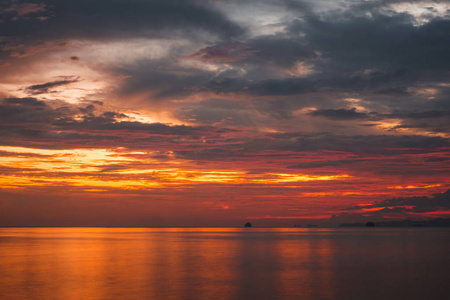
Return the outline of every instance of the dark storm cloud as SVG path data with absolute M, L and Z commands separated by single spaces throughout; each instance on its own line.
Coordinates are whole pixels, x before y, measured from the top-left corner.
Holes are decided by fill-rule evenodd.
M 297 12 L 299 17 L 278 35 L 257 36 L 252 38 L 241 37 L 239 42 L 229 42 L 230 38 L 239 36 L 244 29 L 230 21 L 228 17 L 214 9 L 214 3 L 207 1 L 106 1 L 45 1 L 46 9 L 54 13 L 49 19 L 31 24 L 33 20 L 9 21 L 3 24 L 6 39 L 27 36 L 33 30 L 33 39 L 92 38 L 96 39 L 152 36 L 165 37 L 179 37 L 182 31 L 188 39 L 193 37 L 184 31 L 202 30 L 218 34 L 218 43 L 197 50 L 184 58 L 198 59 L 204 62 L 225 63 L 246 69 L 245 75 L 227 76 L 226 72 L 218 76 L 206 71 L 171 67 L 168 61 L 154 62 L 161 68 L 155 71 L 142 61 L 133 68 L 115 71 L 130 76 L 122 90 L 126 94 L 161 86 L 161 90 L 153 98 L 169 98 L 175 95 L 188 95 L 200 89 L 217 93 L 234 93 L 249 94 L 257 97 L 270 96 L 289 96 L 333 90 L 342 93 L 351 92 L 372 97 L 406 97 L 411 95 L 408 87 L 448 78 L 450 44 L 447 38 L 450 31 L 450 21 L 437 18 L 421 26 L 415 26 L 409 15 L 392 12 L 389 16 L 380 12 L 380 3 L 349 5 L 345 11 L 332 11 L 325 13 L 314 13 L 309 1 L 282 1 L 281 6 Z M 316 72 L 304 78 L 278 78 L 270 68 L 273 64 L 286 69 L 298 62 L 311 64 Z M 257 5 L 274 5 L 274 1 L 263 1 Z
M 323 84 L 337 88 L 355 88 L 372 90 L 375 92 L 393 95 L 404 94 L 404 84 L 410 85 L 411 81 L 436 79 L 437 73 L 447 72 L 450 67 L 450 62 L 446 57 L 450 49 L 450 44 L 447 38 L 450 31 L 450 20 L 433 20 L 422 26 L 414 26 L 408 17 L 403 14 L 395 14 L 391 16 L 382 15 L 373 10 L 371 17 L 364 17 L 351 15 L 351 11 L 344 16 L 331 14 L 323 18 L 315 16 L 310 16 L 305 20 L 293 22 L 289 29 L 292 35 L 291 40 L 302 40 L 304 51 L 320 53 L 322 60 L 316 60 L 316 68 L 324 73 L 321 78 Z M 284 50 L 273 52 L 272 57 L 284 57 Z M 265 41 L 276 45 L 278 40 Z M 298 55 L 297 60 L 303 60 L 304 56 Z M 354 73 L 359 71 L 364 73 L 360 74 Z M 301 33 L 301 37 L 294 36 Z
M 195 34 L 195 30 L 216 34 L 225 38 L 233 37 L 242 33 L 243 29 L 230 21 L 222 14 L 210 8 L 201 5 L 196 1 L 179 0 L 167 1 L 147 0 L 149 1 L 131 0 L 104 1 L 72 0 L 63 1 L 55 0 L 42 1 L 50 17 L 44 20 L 27 19 L 19 20 L 6 20 L 0 24 L 2 36 L 13 39 L 19 37 L 30 37 L 34 40 L 52 39 L 90 38 L 97 39 L 146 37 L 165 37 L 168 33 L 179 36 L 188 33 Z M 8 9 L 6 5 L 0 10 L 4 11 Z
M 311 46 L 315 49 L 322 52 L 327 58 L 332 60 L 335 69 L 343 71 L 372 69 L 377 70 L 395 70 L 399 71 L 403 69 L 407 72 L 422 70 L 446 71 L 450 66 L 450 62 L 443 59 L 450 49 L 450 44 L 446 36 L 450 30 L 450 20 L 433 20 L 421 26 L 414 26 L 407 17 L 401 14 L 390 16 L 383 15 L 373 12 L 371 17 L 349 17 L 345 20 L 331 17 L 325 21 L 317 18 L 311 18 L 305 22 L 293 23 L 290 28 L 292 33 L 302 32 L 306 34 L 306 38 Z
M 285 21 L 286 29 L 272 35 L 242 36 L 239 41 L 219 40 L 214 44 L 210 43 L 190 53 L 179 52 L 178 61 L 174 52 L 169 59 L 141 61 L 134 65 L 122 66 L 113 70 L 115 74 L 129 76 L 120 88 L 122 95 L 148 91 L 152 94 L 148 99 L 149 105 L 171 102 L 173 98 L 182 99 L 200 92 L 213 93 L 218 99 L 225 95 L 241 95 L 258 99 L 252 104 L 255 112 L 270 114 L 274 119 L 291 119 L 295 110 L 313 106 L 318 109 L 309 115 L 326 118 L 332 121 L 346 120 L 365 121 L 379 121 L 385 119 L 401 119 L 401 124 L 395 130 L 408 128 L 422 129 L 432 132 L 449 132 L 444 120 L 447 113 L 439 110 L 448 107 L 449 90 L 438 83 L 450 80 L 450 65 L 446 54 L 450 52 L 450 44 L 446 38 L 450 33 L 450 21 L 439 18 L 431 19 L 428 23 L 417 26 L 410 15 L 392 12 L 388 15 L 380 11 L 382 3 L 370 4 L 347 4 L 346 10 L 333 10 L 319 13 L 312 11 L 310 2 L 285 1 L 280 5 L 286 7 L 299 4 L 303 10 L 292 10 L 298 12 L 298 20 Z M 246 115 L 244 111 L 238 112 L 239 106 L 232 110 L 213 107 L 206 101 L 192 105 L 186 104 L 180 113 L 178 103 L 175 115 L 184 121 L 197 113 L 196 120 L 210 124 L 228 118 L 237 120 L 235 124 L 248 125 L 254 121 L 242 122 Z M 368 109 L 363 112 L 336 103 L 329 97 L 343 98 L 348 97 L 363 98 Z M 221 71 L 190 67 L 186 65 L 180 66 L 178 62 L 194 60 L 201 64 L 225 65 Z M 435 99 L 429 100 L 430 95 L 421 94 L 420 89 L 432 88 L 436 89 Z M 272 5 L 272 1 L 263 1 L 257 5 Z M 300 64 L 299 75 L 295 73 L 296 64 Z M 414 121 L 420 119 L 429 119 L 425 122 Z M 431 121 L 435 117 L 442 121 Z
M 450 28 L 450 20 L 436 19 L 422 26 L 414 26 L 409 18 L 403 14 L 383 15 L 374 10 L 370 17 L 354 15 L 349 12 L 343 17 L 339 14 L 329 13 L 322 17 L 311 15 L 304 19 L 292 22 L 288 28 L 288 33 L 280 38 L 269 36 L 257 37 L 240 44 L 240 47 L 253 54 L 235 60 L 237 64 L 256 62 L 261 63 L 268 62 L 288 66 L 297 61 L 309 60 L 315 63 L 317 68 L 324 72 L 321 78 L 327 79 L 326 84 L 332 84 L 331 79 L 335 80 L 338 73 L 344 72 L 346 79 L 337 83 L 343 83 L 347 80 L 349 84 L 359 83 L 361 87 L 385 83 L 393 77 L 400 79 L 404 77 L 411 80 L 420 75 L 416 71 L 448 71 L 450 64 L 446 58 L 446 54 L 450 51 L 450 44 L 447 38 Z M 208 53 L 214 53 L 211 59 L 221 55 L 226 58 L 230 53 L 216 50 L 223 49 L 228 45 L 219 45 L 199 50 L 204 54 L 203 58 L 208 59 Z M 405 94 L 405 86 L 379 87 L 378 93 Z M 348 72 L 366 71 L 365 75 Z

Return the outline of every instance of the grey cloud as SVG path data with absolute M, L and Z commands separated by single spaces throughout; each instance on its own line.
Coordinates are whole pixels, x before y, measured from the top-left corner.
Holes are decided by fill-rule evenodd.
M 446 55 L 450 50 L 445 38 L 450 31 L 450 21 L 435 19 L 422 26 L 414 26 L 410 18 L 403 14 L 382 15 L 379 11 L 380 4 L 364 6 L 357 5 L 342 12 L 334 11 L 322 15 L 316 14 L 310 8 L 310 3 L 305 3 L 308 12 L 290 25 L 286 31 L 276 36 L 259 36 L 229 43 L 225 40 L 196 50 L 191 58 L 219 64 L 223 63 L 232 66 L 232 70 L 221 72 L 209 71 L 179 66 L 174 58 L 152 62 L 141 62 L 137 65 L 116 70 L 117 74 L 132 75 L 124 83 L 121 92 L 125 95 L 140 91 L 152 91 L 152 97 L 148 101 L 154 103 L 169 102 L 174 98 L 182 98 L 198 92 L 212 92 L 218 96 L 232 94 L 251 96 L 260 100 L 254 105 L 255 111 L 266 112 L 271 110 L 270 105 L 275 103 L 272 116 L 276 118 L 292 119 L 292 111 L 313 104 L 318 110 L 313 115 L 335 120 L 368 120 L 375 121 L 388 118 L 410 119 L 444 117 L 446 113 L 438 113 L 437 106 L 447 106 L 449 93 L 444 87 L 437 87 L 435 82 L 450 80 Z M 363 98 L 371 113 L 340 108 L 326 97 L 330 94 L 334 97 L 343 98 L 349 95 Z M 279 70 L 289 69 L 298 62 L 303 62 L 311 65 L 315 72 L 303 77 L 282 77 Z M 434 87 L 438 90 L 437 100 L 429 102 L 428 96 L 415 93 L 414 88 Z M 210 112 L 213 119 L 203 118 L 208 124 L 220 118 L 217 111 L 207 106 L 195 109 L 204 116 Z M 402 121 L 401 126 L 419 128 L 421 124 L 416 124 L 411 121 Z M 427 126 L 429 131 L 447 127 L 441 123 Z M 365 8 L 373 14 L 370 18 L 363 12 Z M 409 112 L 412 106 L 418 109 L 414 112 Z M 270 97 L 280 97 L 280 99 L 266 99 Z M 289 5 L 290 0 L 282 5 Z
M 54 118 L 58 115 L 55 111 L 51 110 L 45 103 L 34 98 L 7 98 L 0 102 L 0 124 L 7 124 L 32 123 L 44 123 L 48 122 Z
M 35 19 L 41 21 L 46 19 L 48 15 L 47 12 L 47 8 L 46 4 L 42 3 L 33 3 L 27 2 L 23 3 L 19 3 L 19 1 L 4 1 L 0 6 L 0 14 L 6 19 L 13 21 L 17 21 L 21 19 L 31 19 L 29 18 Z
M 69 84 L 74 83 L 79 81 L 79 78 L 75 77 L 68 77 L 68 78 L 60 80 L 30 86 L 25 88 L 25 89 L 29 94 L 36 95 L 53 92 L 52 91 L 52 89 L 56 87 L 64 86 Z
M 391 114 L 385 114 L 381 116 L 389 118 L 414 119 L 429 119 L 446 117 L 450 117 L 450 111 L 444 111 L 430 110 L 432 111 L 410 112 L 407 111 L 403 112 L 395 112 Z
M 146 1 L 134 0 L 103 1 L 73 0 L 62 1 L 56 0 L 47 0 L 43 2 L 52 16 L 44 21 L 29 19 L 17 21 L 7 21 L 0 24 L 3 35 L 10 38 L 17 37 L 31 36 L 33 40 L 48 39 L 61 39 L 80 38 L 105 39 L 141 37 L 165 37 L 169 34 L 181 36 L 187 33 L 194 35 L 199 31 L 215 34 L 224 38 L 229 38 L 242 34 L 244 30 L 229 20 L 224 15 L 209 7 L 202 5 L 197 1 L 182 0 L 164 1 L 150 0 Z
M 289 159 L 286 163 L 287 168 L 315 169 L 326 167 L 333 167 L 343 168 L 356 172 L 369 166 L 374 173 L 386 172 L 390 174 L 399 173 L 404 174 L 406 169 L 411 174 L 417 171 L 421 175 L 428 174 L 425 167 L 414 169 L 415 164 L 411 167 L 411 161 L 386 160 L 379 164 L 374 164 L 369 155 L 389 157 L 396 157 L 399 153 L 408 154 L 431 153 L 450 146 L 450 140 L 440 137 L 388 135 L 372 136 L 345 136 L 329 133 L 301 133 L 251 134 L 234 129 L 225 128 L 217 125 L 201 126 L 174 125 L 158 123 L 141 123 L 129 118 L 126 113 L 106 110 L 101 106 L 86 102 L 81 105 L 71 105 L 63 103 L 49 105 L 33 98 L 9 98 L 0 103 L 0 119 L 0 133 L 2 145 L 69 149 L 82 147 L 86 148 L 102 146 L 106 143 L 111 147 L 125 147 L 131 149 L 150 149 L 163 152 L 172 151 L 177 158 L 194 160 L 198 163 L 230 159 L 244 159 L 258 157 L 267 159 L 280 157 L 288 153 L 338 151 L 356 155 L 355 158 L 298 163 Z M 225 118 L 240 116 L 231 114 L 245 108 L 246 103 L 220 99 L 211 99 L 203 104 L 207 107 L 220 111 L 215 116 L 197 115 L 203 123 L 208 123 L 207 117 L 211 122 Z M 434 175 L 438 172 L 447 172 L 445 167 L 438 171 L 431 169 Z M 423 161 L 432 165 L 432 161 Z M 194 109 L 189 112 L 199 112 Z
M 310 151 L 325 150 L 342 151 L 352 153 L 362 153 L 366 154 L 373 153 L 373 154 L 396 155 L 399 153 L 397 149 L 405 149 L 406 152 L 410 151 L 414 153 L 418 151 L 420 153 L 420 148 L 429 149 L 435 149 L 439 147 L 445 147 L 450 144 L 448 139 L 440 137 L 432 137 L 416 135 L 405 135 L 401 136 L 383 135 L 352 136 L 334 135 L 330 133 L 314 134 L 307 135 L 296 133 L 290 133 L 288 134 L 274 134 L 275 139 L 272 146 L 276 149 L 283 149 L 297 151 Z M 259 148 L 263 149 L 267 147 L 263 144 L 271 145 L 271 140 L 254 140 L 245 145 L 250 148 Z M 411 148 L 418 148 L 416 149 L 407 150 Z
M 386 212 L 390 213 L 395 212 L 405 212 L 405 211 L 418 213 L 435 211 L 449 209 L 450 207 L 450 190 L 441 193 L 435 194 L 431 197 L 425 196 L 420 197 L 416 196 L 410 197 L 404 197 L 388 199 L 382 201 L 376 202 L 374 205 L 360 206 L 349 208 L 349 210 L 365 208 L 375 208 L 382 207 L 384 208 L 378 212 Z
M 296 38 L 272 38 L 268 36 L 262 37 L 258 37 L 248 40 L 243 43 L 227 44 L 221 44 L 201 49 L 189 58 L 222 63 L 231 63 L 235 65 L 248 67 L 248 64 L 255 65 L 263 65 L 269 63 L 275 63 L 280 66 L 285 67 L 291 67 L 294 62 L 312 60 L 319 58 L 317 54 L 304 40 Z
M 182 106 L 176 111 L 176 115 L 181 119 L 193 121 L 208 124 L 213 124 L 221 122 L 231 125 L 253 125 L 251 118 L 255 113 L 251 106 L 243 104 L 243 102 L 223 99 L 208 99 L 198 103 Z
M 408 128 L 415 129 L 420 129 L 440 133 L 446 133 L 450 132 L 450 124 L 448 120 L 450 116 L 450 111 L 433 111 L 411 112 L 394 113 L 392 114 L 380 115 L 380 117 L 400 119 L 402 124 L 393 127 L 391 130 L 394 131 L 398 129 Z
M 100 145 L 103 147 L 105 142 L 112 147 L 116 142 L 116 146 L 135 148 L 143 148 L 151 146 L 171 145 L 169 148 L 184 144 L 196 143 L 200 140 L 207 137 L 211 140 L 221 140 L 221 134 L 235 133 L 239 131 L 220 127 L 175 125 L 156 123 L 143 123 L 131 120 L 128 115 L 120 112 L 102 110 L 91 104 L 82 106 L 65 103 L 61 103 L 49 105 L 34 98 L 7 98 L 0 102 L 0 139 L 2 145 L 20 145 L 56 148 L 96 147 Z
M 362 119 L 366 119 L 369 117 L 366 113 L 358 112 L 357 113 L 356 108 L 352 108 L 350 109 L 321 109 L 315 110 L 310 112 L 309 115 L 316 116 L 324 117 L 326 118 L 338 120 L 347 120 Z
M 391 119 L 399 119 L 402 124 L 391 127 L 388 131 L 395 131 L 401 129 L 421 129 L 429 131 L 446 133 L 450 131 L 450 125 L 448 121 L 450 115 L 450 111 L 419 111 L 421 112 L 413 111 L 405 111 L 401 112 L 397 111 L 390 113 L 364 112 L 357 112 L 355 107 L 350 109 L 319 109 L 309 112 L 308 115 L 339 121 L 358 120 L 362 120 L 379 121 Z M 376 124 L 362 124 L 365 126 L 372 126 Z
M 315 18 L 309 18 L 307 22 L 295 23 L 290 27 L 292 32 L 304 32 L 307 39 L 314 48 L 322 52 L 328 58 L 332 60 L 338 70 L 363 70 L 367 69 L 380 70 L 447 70 L 450 66 L 448 62 L 442 60 L 449 49 L 450 45 L 444 41 L 450 29 L 450 20 L 434 20 L 422 26 L 413 26 L 404 15 L 384 16 L 372 11 L 372 17 L 351 17 L 346 20 L 340 20 L 337 15 L 334 21 L 332 14 L 326 21 Z
M 312 169 L 325 167 L 336 166 L 351 165 L 349 164 L 357 163 L 361 161 L 361 159 L 344 159 L 342 160 L 335 160 L 317 161 L 301 163 L 297 164 L 293 166 L 289 166 L 288 168 L 308 169 Z
M 182 36 L 193 42 L 189 47 L 175 50 L 163 59 L 142 60 L 132 64 L 122 64 L 106 67 L 113 75 L 129 75 L 118 89 L 125 102 L 129 94 L 149 92 L 148 107 L 155 109 L 178 109 L 174 114 L 182 120 L 193 118 L 208 126 L 231 118 L 235 125 L 249 126 L 253 121 L 249 114 L 264 114 L 277 120 L 293 120 L 305 117 L 292 112 L 305 107 L 317 107 L 308 115 L 334 120 L 372 121 L 367 127 L 382 119 L 400 119 L 402 124 L 391 129 L 417 128 L 437 132 L 448 132 L 449 89 L 438 84 L 449 79 L 450 64 L 447 58 L 450 48 L 448 37 L 450 20 L 435 19 L 422 26 L 414 26 L 406 15 L 393 13 L 391 17 L 379 13 L 380 2 L 317 14 L 311 7 L 313 2 L 295 1 L 283 1 L 282 7 L 298 8 L 298 20 L 290 23 L 286 31 L 273 35 L 250 37 L 244 34 L 245 30 L 234 23 L 210 1 L 113 1 L 49 1 L 45 2 L 53 14 L 48 20 L 37 22 L 30 19 L 0 24 L 5 33 L 6 41 L 35 33 L 29 39 L 36 41 L 66 37 L 71 38 L 113 39 L 137 37 L 162 36 L 169 39 Z M 323 133 L 315 136 L 292 136 L 290 140 L 278 135 L 274 141 L 263 138 L 242 141 L 246 152 L 261 149 L 291 149 L 295 151 L 316 151 L 322 149 L 368 153 L 395 154 L 394 148 L 434 148 L 448 145 L 448 139 L 436 137 L 407 136 L 391 137 L 379 135 L 365 136 L 353 136 L 350 131 L 347 137 Z M 33 112 L 8 104 L 2 112 L 6 120 L 37 120 L 38 116 L 52 126 L 104 130 L 141 130 L 186 133 L 183 128 L 149 126 L 118 115 L 97 113 L 92 105 L 84 104 L 72 109 L 70 113 L 83 115 L 81 119 L 71 119 L 69 113 L 43 108 Z M 222 55 L 229 68 L 223 72 L 180 65 L 181 56 L 201 52 L 216 63 Z M 311 63 L 317 72 L 303 77 L 291 77 L 279 75 L 279 69 L 288 68 L 297 62 Z M 368 112 L 345 108 L 341 99 L 348 97 L 363 98 Z M 231 95 L 240 101 L 210 100 L 191 102 L 188 96 L 200 92 L 208 93 L 207 98 Z M 30 92 L 49 92 L 60 84 L 70 84 L 61 80 L 28 87 Z M 436 99 L 430 100 L 427 95 L 416 93 L 414 89 L 431 87 L 437 90 Z M 185 53 L 197 39 L 202 41 L 191 53 Z M 273 5 L 275 1 L 262 1 L 259 5 Z M 231 52 L 226 52 L 226 45 L 231 45 Z M 211 38 L 206 32 L 217 35 Z M 318 119 L 313 122 L 330 122 Z M 272 66 L 279 68 L 273 72 Z
M 30 98 L 7 98 L 2 101 L 6 104 L 19 105 L 26 106 L 45 107 L 46 105 L 44 101 L 37 100 L 36 98 Z
M 269 150 L 274 155 L 284 156 L 286 152 L 310 152 L 337 151 L 358 156 L 352 159 L 330 160 L 293 164 L 289 161 L 286 168 L 314 169 L 332 166 L 345 168 L 351 171 L 363 170 L 368 171 L 368 167 L 373 173 L 404 174 L 406 169 L 412 174 L 413 172 L 421 175 L 428 174 L 436 175 L 438 171 L 434 169 L 427 171 L 425 167 L 415 168 L 416 164 L 411 161 L 398 159 L 386 161 L 386 159 L 397 157 L 399 153 L 417 154 L 433 152 L 450 145 L 450 139 L 438 137 L 414 136 L 392 136 L 388 135 L 372 136 L 344 136 L 327 133 L 304 134 L 300 133 L 287 133 L 283 134 L 272 134 L 250 138 L 231 140 L 227 143 L 223 142 L 214 149 L 200 147 L 194 150 L 176 152 L 179 157 L 200 160 L 206 159 L 213 160 L 220 160 L 233 157 L 251 157 L 258 153 L 270 158 Z M 384 157 L 385 161 L 374 163 L 370 155 L 377 157 Z M 443 168 L 440 172 L 444 175 L 449 169 Z
M 425 159 L 426 162 L 442 162 L 449 161 L 450 159 L 450 157 L 430 157 Z

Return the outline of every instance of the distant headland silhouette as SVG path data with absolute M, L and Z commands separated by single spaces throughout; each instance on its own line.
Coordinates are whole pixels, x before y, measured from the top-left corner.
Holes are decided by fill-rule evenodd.
M 340 224 L 339 227 L 397 227 L 450 227 L 450 218 L 435 218 L 437 219 L 425 220 L 421 221 L 413 220 L 408 219 L 400 221 L 376 222 L 377 223 L 372 222 L 362 223 L 348 223 Z

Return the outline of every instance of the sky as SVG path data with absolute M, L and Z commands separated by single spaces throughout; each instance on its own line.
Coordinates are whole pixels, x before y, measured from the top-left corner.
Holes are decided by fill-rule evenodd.
M 450 3 L 446 1 L 313 0 L 56 0 L 34 1 L 5 0 L 0 2 L 0 226 L 240 226 L 249 221 L 256 226 L 287 226 L 312 224 L 335 226 L 341 223 L 450 217 Z

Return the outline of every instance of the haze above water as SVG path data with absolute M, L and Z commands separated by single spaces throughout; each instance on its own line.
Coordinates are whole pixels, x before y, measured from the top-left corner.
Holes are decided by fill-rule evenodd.
M 293 229 L 195 228 L 0 228 L 0 299 L 358 299 L 444 299 L 450 291 L 449 283 L 450 257 L 450 228 L 419 228 Z

